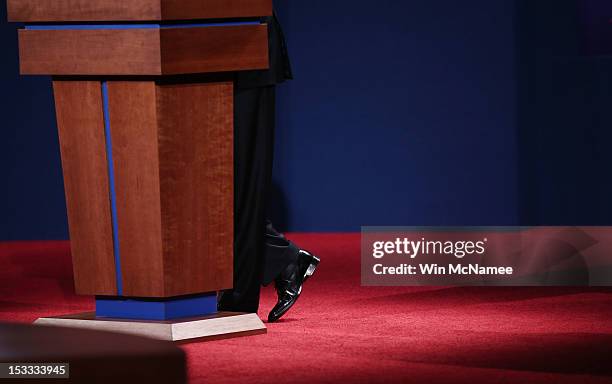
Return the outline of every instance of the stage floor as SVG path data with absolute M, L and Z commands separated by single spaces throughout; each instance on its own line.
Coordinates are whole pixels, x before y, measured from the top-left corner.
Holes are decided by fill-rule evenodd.
M 322 262 L 314 277 L 305 284 L 302 296 L 292 310 L 278 323 L 268 324 L 268 334 L 233 339 L 182 345 L 188 355 L 190 383 L 314 383 L 318 382 L 339 383 L 473 383 L 480 382 L 519 383 L 587 383 L 612 382 L 612 288 L 408 288 L 360 288 L 359 265 L 359 234 L 294 234 L 289 237 L 321 257 Z M 39 317 L 92 310 L 93 298 L 74 296 L 68 242 L 26 242 L 20 243 L 0 243 L 0 320 L 30 322 Z M 265 319 L 276 298 L 273 287 L 264 288 L 260 316 Z

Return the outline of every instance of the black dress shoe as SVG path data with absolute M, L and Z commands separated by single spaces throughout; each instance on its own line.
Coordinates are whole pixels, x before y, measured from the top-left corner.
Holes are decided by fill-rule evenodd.
M 297 262 L 289 265 L 275 281 L 275 286 L 279 300 L 269 314 L 268 319 L 269 322 L 274 322 L 281 318 L 295 303 L 300 296 L 304 282 L 313 275 L 320 261 L 320 259 L 309 252 L 304 250 L 300 250 L 298 256 Z

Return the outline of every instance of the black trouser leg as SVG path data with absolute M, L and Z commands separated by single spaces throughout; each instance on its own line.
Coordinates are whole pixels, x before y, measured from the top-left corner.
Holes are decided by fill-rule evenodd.
M 292 263 L 296 263 L 298 258 L 299 248 L 275 229 L 270 221 L 266 221 L 265 236 L 264 259 L 264 266 L 262 284 L 267 285 L 273 281 L 284 270 Z
M 258 308 L 264 261 L 265 212 L 268 192 L 270 188 L 274 141 L 275 109 L 275 86 L 270 86 L 235 90 L 234 107 L 234 159 L 235 167 L 234 186 L 235 210 L 234 214 L 235 230 L 234 253 L 234 288 L 222 294 L 219 309 L 246 312 L 256 312 Z

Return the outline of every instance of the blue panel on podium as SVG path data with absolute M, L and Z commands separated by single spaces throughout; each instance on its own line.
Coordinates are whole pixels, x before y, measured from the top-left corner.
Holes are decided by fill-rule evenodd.
M 217 312 L 217 296 L 216 293 L 170 299 L 156 299 L 112 297 L 96 297 L 96 317 L 102 317 L 147 320 L 166 320 L 209 315 Z

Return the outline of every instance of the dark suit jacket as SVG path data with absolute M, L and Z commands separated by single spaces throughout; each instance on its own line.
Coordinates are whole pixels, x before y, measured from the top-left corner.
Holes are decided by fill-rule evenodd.
M 269 59 L 270 67 L 266 70 L 246 71 L 236 72 L 235 85 L 238 88 L 249 88 L 269 86 L 278 84 L 293 78 L 292 72 L 285 39 L 281 26 L 275 14 L 262 20 L 268 24 L 269 42 Z

